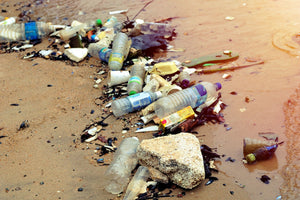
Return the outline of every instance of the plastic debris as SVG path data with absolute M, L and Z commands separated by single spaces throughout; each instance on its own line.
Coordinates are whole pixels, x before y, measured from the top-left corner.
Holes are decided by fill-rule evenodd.
M 81 61 L 87 56 L 88 50 L 87 48 L 69 48 L 71 49 L 66 49 L 64 52 L 65 55 L 70 59 L 76 62 L 80 62 Z

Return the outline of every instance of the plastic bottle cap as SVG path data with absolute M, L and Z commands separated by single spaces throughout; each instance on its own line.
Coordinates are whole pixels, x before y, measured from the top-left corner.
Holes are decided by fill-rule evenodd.
M 157 97 L 158 98 L 162 97 L 162 93 L 163 92 L 159 91 L 154 92 L 156 93 Z
M 256 159 L 255 155 L 252 153 L 250 155 L 249 153 L 246 157 L 247 162 L 249 163 L 253 163 Z
M 133 95 L 137 93 L 136 91 L 131 91 L 130 90 L 129 95 Z
M 207 92 L 204 86 L 200 84 L 196 84 L 198 85 L 195 85 L 195 87 L 200 95 L 203 96 L 207 94 Z
M 217 91 L 221 89 L 222 87 L 221 83 L 218 82 L 214 84 L 217 86 L 216 89 Z
M 96 22 L 97 27 L 98 26 L 102 26 L 102 22 L 101 19 L 97 19 Z

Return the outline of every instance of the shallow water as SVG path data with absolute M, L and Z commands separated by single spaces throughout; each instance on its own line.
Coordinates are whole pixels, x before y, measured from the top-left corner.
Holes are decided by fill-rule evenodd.
M 219 81 L 223 84 L 222 99 L 228 106 L 224 111 L 225 121 L 233 129 L 227 132 L 223 125 L 208 125 L 197 129 L 198 133 L 203 133 L 210 136 L 203 138 L 202 142 L 210 146 L 217 147 L 219 153 L 227 156 L 217 164 L 221 172 L 228 176 L 232 177 L 239 183 L 246 185 L 245 189 L 253 199 L 274 199 L 281 194 L 284 199 L 295 199 L 299 193 L 299 175 L 300 171 L 299 152 L 295 147 L 300 144 L 299 137 L 299 89 L 295 90 L 298 86 L 300 78 L 299 59 L 280 50 L 272 45 L 272 36 L 283 29 L 292 30 L 299 26 L 300 15 L 299 10 L 300 2 L 296 0 L 268 1 L 251 1 L 243 0 L 239 1 L 221 0 L 202 1 L 196 0 L 185 1 L 181 0 L 154 0 L 136 17 L 149 21 L 158 20 L 173 17 L 170 23 L 175 26 L 178 35 L 173 44 L 177 48 L 184 48 L 185 52 L 170 52 L 161 59 L 172 58 L 182 61 L 211 53 L 228 49 L 239 52 L 241 61 L 246 57 L 263 58 L 265 64 L 230 72 L 232 78 L 228 80 L 222 79 L 223 72 L 209 75 L 193 75 L 194 80 Z M 32 11 L 32 19 L 38 19 L 42 21 L 48 21 L 54 24 L 69 24 L 74 20 L 83 21 L 99 18 L 104 21 L 109 18 L 109 11 L 129 9 L 127 15 L 131 20 L 148 1 L 142 0 L 121 0 L 117 1 L 95 0 L 86 1 L 82 0 L 49 0 L 47 1 L 33 1 L 32 7 L 23 9 Z M 246 167 L 242 162 L 242 138 L 247 137 L 259 138 L 257 132 L 276 132 L 279 136 L 280 141 L 285 141 L 284 145 L 280 146 L 276 152 L 276 156 L 270 160 Z M 263 173 L 271 177 L 271 183 L 267 185 L 262 183 L 258 180 Z M 224 160 L 229 156 L 237 160 L 230 164 Z M 126 15 L 116 15 L 120 21 L 126 19 Z M 244 97 L 250 97 L 253 101 L 246 103 Z M 225 20 L 226 16 L 232 16 L 234 20 Z M 232 91 L 236 91 L 238 95 L 230 95 Z

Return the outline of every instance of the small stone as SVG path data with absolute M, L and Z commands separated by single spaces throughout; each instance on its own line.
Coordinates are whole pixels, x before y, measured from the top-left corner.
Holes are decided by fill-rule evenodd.
M 230 194 L 233 195 L 234 193 L 234 191 L 230 191 Z
M 83 190 L 84 189 L 80 187 L 79 189 L 78 187 L 78 192 L 82 192 Z
M 44 185 L 44 184 L 43 180 L 41 183 L 40 181 L 40 185 Z

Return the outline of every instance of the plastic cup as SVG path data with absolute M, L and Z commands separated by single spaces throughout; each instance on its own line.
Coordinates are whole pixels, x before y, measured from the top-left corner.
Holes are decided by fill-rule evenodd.
M 123 83 L 128 82 L 129 78 L 130 78 L 130 74 L 129 71 L 110 71 L 108 77 L 108 86 L 110 87 L 116 85 L 122 84 Z

